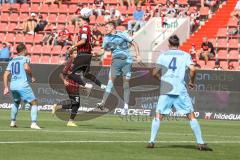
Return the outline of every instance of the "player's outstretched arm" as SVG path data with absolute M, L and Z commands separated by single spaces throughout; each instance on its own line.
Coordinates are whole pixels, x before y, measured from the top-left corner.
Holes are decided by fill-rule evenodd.
M 71 47 L 69 49 L 70 51 L 80 46 L 84 45 L 87 41 L 87 40 L 82 38 L 81 40 Z
M 3 78 L 4 86 L 4 95 L 10 94 L 9 93 L 8 80 L 8 78 L 10 74 L 10 72 L 9 71 L 5 71 L 4 74 Z
M 155 68 L 153 68 L 151 72 L 153 74 L 151 75 L 158 79 L 162 78 L 161 77 L 161 69 L 157 67 Z
M 189 88 L 192 89 L 194 88 L 195 78 L 196 73 L 196 69 L 194 65 L 190 65 L 189 68 L 190 71 L 189 74 L 190 79 L 189 84 Z
M 134 48 L 134 52 L 137 59 L 137 62 L 140 63 L 142 61 L 141 58 L 138 44 L 134 41 L 133 40 L 132 45 Z

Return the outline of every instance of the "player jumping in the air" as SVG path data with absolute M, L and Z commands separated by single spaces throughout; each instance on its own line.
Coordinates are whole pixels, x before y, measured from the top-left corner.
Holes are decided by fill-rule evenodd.
M 61 109 L 71 109 L 71 112 L 69 120 L 67 124 L 67 126 L 74 127 L 78 126 L 74 123 L 75 116 L 76 117 L 78 110 L 80 106 L 80 101 L 79 86 L 78 82 L 73 80 L 68 77 L 71 75 L 72 75 L 73 63 L 74 59 L 77 57 L 77 53 L 76 49 L 71 51 L 70 52 L 70 58 L 66 63 L 63 70 L 60 74 L 60 77 L 62 81 L 63 81 L 67 92 L 70 100 L 71 101 L 70 103 L 72 104 L 60 105 L 54 104 L 52 109 L 52 113 L 55 114 L 56 110 Z M 75 73 L 76 78 L 82 76 Z M 86 86 L 86 84 L 87 83 L 83 82 L 83 85 Z
M 204 142 L 202 138 L 201 129 L 199 124 L 195 116 L 193 106 L 184 81 L 185 73 L 188 67 L 190 71 L 190 75 L 189 88 L 192 89 L 194 88 L 195 72 L 195 68 L 191 58 L 190 54 L 184 52 L 178 49 L 179 45 L 179 39 L 175 34 L 169 38 L 169 46 L 170 50 L 165 52 L 160 55 L 157 61 L 157 67 L 153 71 L 153 75 L 157 77 L 157 78 L 161 78 L 161 88 L 168 88 L 169 84 L 171 84 L 171 91 L 166 93 L 162 93 L 159 98 L 156 110 L 156 115 L 152 122 L 151 137 L 149 143 L 147 147 L 150 148 L 154 148 L 156 138 L 158 130 L 160 126 L 161 120 L 163 120 L 163 116 L 169 114 L 173 106 L 174 106 L 177 111 L 182 114 L 186 114 L 189 121 L 197 142 L 197 149 L 202 150 L 211 150 Z
M 8 95 L 9 93 L 9 89 L 8 78 L 11 74 L 10 91 L 13 97 L 14 103 L 11 110 L 11 120 L 10 127 L 16 127 L 16 119 L 18 111 L 19 106 L 22 100 L 31 104 L 31 118 L 32 122 L 30 127 L 33 129 L 42 129 L 36 124 L 37 118 L 37 114 L 38 110 L 37 101 L 33 92 L 32 89 L 29 84 L 27 75 L 31 78 L 32 83 L 36 79 L 33 77 L 31 69 L 29 65 L 29 60 L 25 55 L 27 52 L 26 46 L 22 43 L 20 43 L 17 47 L 16 49 L 18 54 L 18 56 L 12 59 L 9 63 L 4 74 L 4 95 Z
M 78 72 L 82 72 L 84 77 L 90 80 L 99 86 L 103 89 L 105 89 L 106 86 L 101 83 L 96 77 L 96 76 L 90 73 L 90 67 L 92 56 L 92 46 L 91 48 L 92 32 L 89 23 L 90 22 L 89 17 L 84 17 L 83 15 L 80 19 L 79 26 L 80 24 L 80 29 L 78 37 L 79 38 L 77 43 L 71 47 L 70 47 L 69 51 L 70 51 L 77 48 L 77 52 L 78 54 L 76 58 L 74 59 L 73 63 L 74 65 L 72 71 L 74 73 Z M 78 77 L 73 74 L 69 78 L 78 82 L 78 83 L 86 88 L 90 89 L 93 87 L 92 84 L 88 83 L 84 86 L 85 85 L 81 77 Z
M 115 80 L 117 76 L 123 76 L 124 101 L 124 106 L 122 114 L 127 114 L 128 110 L 129 97 L 130 97 L 129 81 L 131 77 L 131 73 L 133 60 L 133 56 L 131 52 L 130 53 L 130 49 L 133 45 L 137 59 L 137 62 L 141 62 L 138 45 L 137 44 L 127 33 L 119 31 L 116 30 L 116 24 L 113 22 L 109 22 L 105 25 L 106 33 L 107 33 L 105 37 L 104 38 L 103 44 L 102 46 L 105 51 L 111 51 L 112 55 L 112 63 L 110 67 L 108 83 L 103 97 L 102 102 L 97 104 L 98 108 L 103 109 L 107 99 L 113 87 L 114 83 Z

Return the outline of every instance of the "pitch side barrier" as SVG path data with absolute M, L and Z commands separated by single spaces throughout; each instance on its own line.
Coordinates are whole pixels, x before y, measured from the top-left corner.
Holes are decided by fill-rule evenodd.
M 196 85 L 195 89 L 190 91 L 191 98 L 196 110 L 196 115 L 198 118 L 224 120 L 240 120 L 240 71 L 225 71 L 203 70 L 198 70 L 196 77 Z M 151 70 L 153 65 L 149 64 L 145 64 L 145 66 L 141 66 L 135 65 L 133 68 L 133 74 L 130 84 L 131 93 L 129 115 L 136 116 L 144 116 L 148 117 L 154 113 L 160 93 L 160 84 L 158 80 L 151 76 Z M 39 110 L 44 110 L 48 111 L 51 110 L 51 105 L 55 103 L 70 103 L 63 84 L 59 78 L 59 74 L 63 67 L 62 65 L 53 65 L 31 64 L 32 69 L 37 81 L 31 84 L 39 102 Z M 109 113 L 117 115 L 120 115 L 123 104 L 123 97 L 122 80 L 120 77 L 116 82 L 113 92 L 108 99 L 106 105 L 106 110 L 100 111 L 95 111 L 96 103 L 100 102 L 104 92 L 97 86 L 94 87 L 90 95 L 86 95 L 85 91 L 80 89 L 81 97 L 81 106 L 79 110 L 80 114 L 78 120 L 88 120 Z M 0 63 L 0 109 L 10 109 L 12 105 L 11 97 L 3 95 L 3 84 L 2 79 L 7 63 Z M 109 67 L 96 66 L 92 66 L 90 71 L 94 74 L 106 85 L 108 78 Z M 176 117 L 185 117 L 173 111 L 169 116 Z M 57 116 L 64 120 L 66 114 L 62 113 Z M 24 104 L 20 107 L 27 110 L 29 106 L 28 104 Z M 164 91 L 171 89 L 171 86 Z M 187 75 L 185 79 L 189 79 Z

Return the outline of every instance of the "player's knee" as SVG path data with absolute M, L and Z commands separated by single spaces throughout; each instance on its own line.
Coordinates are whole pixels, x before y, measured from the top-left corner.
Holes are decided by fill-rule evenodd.
M 191 120 L 196 119 L 195 114 L 193 112 L 188 114 L 187 115 L 188 120 Z
M 157 112 L 155 116 L 155 119 L 162 120 L 163 120 L 163 115 Z
M 33 106 L 37 105 L 37 100 L 32 100 L 34 101 L 30 102 L 31 106 Z
M 14 104 L 15 106 L 19 106 L 21 102 L 22 101 L 14 101 Z

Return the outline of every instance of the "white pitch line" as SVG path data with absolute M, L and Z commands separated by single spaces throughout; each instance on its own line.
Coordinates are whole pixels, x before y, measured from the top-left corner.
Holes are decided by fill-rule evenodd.
M 108 131 L 94 130 L 76 131 L 71 131 L 53 130 L 29 130 L 18 130 L 14 129 L 12 130 L 8 129 L 10 130 L 0 130 L 0 132 L 27 132 L 50 133 L 94 133 L 111 134 L 139 134 L 143 135 L 143 134 L 148 135 L 150 134 L 150 130 L 149 132 L 141 131 L 137 132 L 131 131 L 133 132 L 121 131 Z M 161 135 L 184 136 L 191 136 L 194 134 L 184 133 L 177 133 L 163 132 L 158 133 Z M 213 137 L 230 138 L 240 138 L 240 136 L 228 136 L 216 135 L 204 134 L 205 137 Z
M 56 144 L 73 143 L 149 143 L 146 141 L 85 141 L 81 140 L 83 141 L 4 141 L 0 141 L 0 144 Z M 240 144 L 240 141 L 208 141 L 209 144 Z M 178 144 L 181 143 L 195 143 L 195 141 L 158 141 L 157 143 L 161 144 L 162 143 L 166 144 L 171 143 L 171 144 L 174 143 Z

